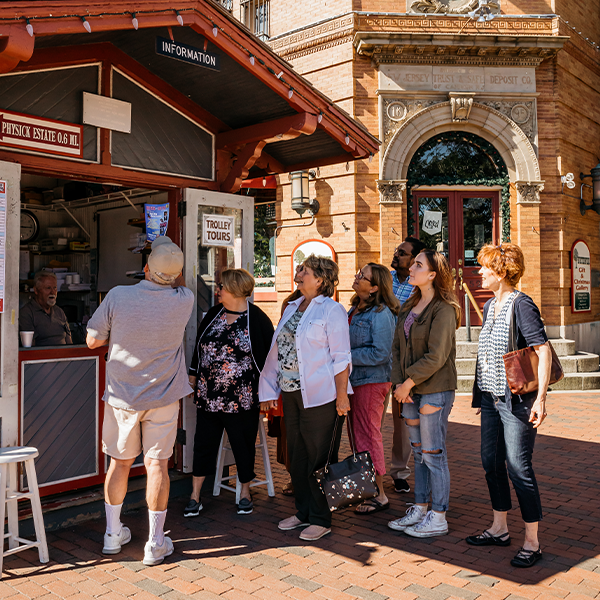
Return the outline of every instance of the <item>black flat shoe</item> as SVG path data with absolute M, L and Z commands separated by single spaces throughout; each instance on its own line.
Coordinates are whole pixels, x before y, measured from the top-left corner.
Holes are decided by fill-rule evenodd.
M 191 498 L 188 504 L 184 510 L 184 517 L 194 517 L 199 515 L 199 513 L 203 508 L 201 501 L 197 502 Z
M 251 514 L 253 511 L 253 502 L 246 498 L 242 498 L 239 502 L 237 509 L 237 514 L 241 515 L 246 514 Z
M 492 545 L 497 546 L 508 546 L 512 543 L 508 532 L 505 533 L 498 536 L 494 536 L 486 530 L 481 534 L 467 537 L 466 542 L 471 545 L 476 546 L 488 546 Z
M 515 567 L 524 568 L 528 568 L 532 566 L 542 558 L 541 546 L 537 551 L 527 550 L 521 548 L 512 560 L 510 564 Z

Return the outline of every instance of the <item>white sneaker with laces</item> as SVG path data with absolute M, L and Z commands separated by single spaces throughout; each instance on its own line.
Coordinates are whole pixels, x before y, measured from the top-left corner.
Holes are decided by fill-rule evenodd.
M 153 541 L 148 541 L 145 546 L 144 553 L 143 564 L 147 566 L 152 566 L 157 565 L 163 562 L 164 558 L 170 556 L 174 550 L 173 544 L 171 539 L 165 535 L 162 546 Z
M 121 531 L 117 534 L 112 534 L 104 533 L 104 545 L 102 551 L 103 554 L 110 555 L 117 554 L 121 551 L 121 547 L 131 541 L 131 533 L 129 528 L 123 525 L 122 524 Z
M 418 505 L 410 505 L 406 511 L 406 515 L 403 517 L 389 522 L 388 527 L 397 531 L 404 531 L 407 527 L 415 525 L 424 519 L 427 511 Z
M 417 524 L 407 528 L 403 531 L 407 534 L 413 537 L 421 538 L 445 535 L 448 533 L 448 525 L 444 514 L 429 511 L 423 520 Z

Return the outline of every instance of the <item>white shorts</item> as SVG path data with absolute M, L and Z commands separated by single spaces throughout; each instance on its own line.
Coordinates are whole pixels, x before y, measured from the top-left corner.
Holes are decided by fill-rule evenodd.
M 153 459 L 169 459 L 172 455 L 176 438 L 179 409 L 179 400 L 167 406 L 143 411 L 133 411 L 117 408 L 105 403 L 102 437 L 103 452 L 116 459 L 125 460 L 136 458 L 143 451 L 144 455 Z

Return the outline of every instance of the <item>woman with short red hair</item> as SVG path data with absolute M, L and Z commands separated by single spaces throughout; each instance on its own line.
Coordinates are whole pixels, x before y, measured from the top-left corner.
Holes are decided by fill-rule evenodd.
M 546 393 L 550 376 L 551 352 L 538 308 L 530 297 L 515 288 L 525 270 L 523 253 L 516 244 L 504 243 L 497 246 L 487 245 L 482 248 L 477 259 L 481 266 L 482 288 L 493 292 L 494 296 L 484 307 L 483 323 L 480 335 L 472 405 L 481 413 L 481 455 L 493 509 L 493 525 L 481 534 L 466 537 L 467 543 L 477 546 L 508 546 L 511 542 L 507 525 L 507 512 L 512 508 L 509 477 L 516 492 L 525 526 L 525 542 L 511 562 L 514 567 L 532 567 L 542 556 L 537 534 L 542 512 L 540 497 L 531 461 L 537 429 L 546 417 Z M 518 350 L 532 346 L 539 357 L 538 377 L 539 389 L 528 394 L 512 395 L 507 381 L 503 357 L 509 350 L 509 333 L 516 324 L 516 342 Z

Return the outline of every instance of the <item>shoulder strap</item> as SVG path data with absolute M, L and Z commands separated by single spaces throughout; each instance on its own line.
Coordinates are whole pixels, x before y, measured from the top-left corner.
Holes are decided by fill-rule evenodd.
M 340 421 L 340 416 L 336 414 L 336 419 L 334 427 L 332 439 L 326 464 L 324 469 L 326 473 L 331 461 L 332 455 L 337 433 L 337 428 Z M 346 415 L 346 418 L 348 425 L 349 438 L 352 452 L 355 460 L 356 460 L 356 452 L 353 433 L 352 431 L 350 419 Z
M 518 337 L 518 331 L 516 315 L 516 300 L 518 296 L 518 292 L 513 301 L 512 306 L 511 319 L 509 333 L 508 352 L 512 352 L 518 349 L 517 341 Z

